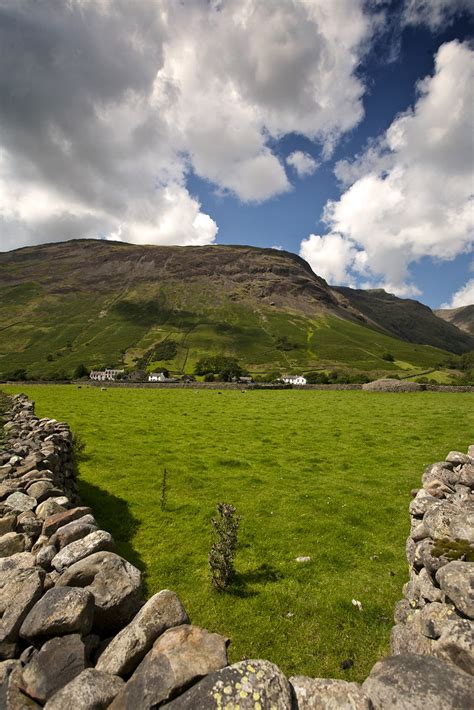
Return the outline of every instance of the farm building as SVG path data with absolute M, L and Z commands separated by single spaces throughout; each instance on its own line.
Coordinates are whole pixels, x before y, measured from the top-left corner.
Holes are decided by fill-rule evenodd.
M 155 382 L 168 383 L 175 382 L 179 381 L 175 378 L 173 378 L 167 377 L 164 372 L 159 372 L 157 373 L 153 373 L 148 376 L 148 381 L 151 382 Z
M 96 371 L 92 370 L 89 376 L 91 380 L 102 381 L 115 381 L 119 375 L 123 375 L 125 371 L 122 369 L 111 369 L 107 368 L 102 371 Z
M 299 385 L 299 386 L 308 384 L 307 383 L 307 379 L 303 376 L 300 375 L 296 376 L 290 376 L 284 377 L 282 378 L 284 383 L 286 384 Z

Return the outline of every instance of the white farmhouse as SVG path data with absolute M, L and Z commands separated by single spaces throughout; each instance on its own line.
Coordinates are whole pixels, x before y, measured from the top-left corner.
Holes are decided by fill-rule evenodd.
M 96 371 L 92 370 L 89 376 L 91 380 L 102 381 L 115 381 L 118 375 L 123 375 L 125 371 L 122 369 L 115 369 L 107 368 L 103 371 Z
M 167 382 L 174 381 L 169 378 L 162 372 L 158 372 L 160 373 L 153 373 L 148 376 L 148 381 L 151 382 Z
M 304 376 L 298 375 L 300 376 L 287 376 L 282 378 L 284 383 L 286 384 L 297 385 L 302 386 L 300 385 L 305 385 L 307 384 L 307 380 Z

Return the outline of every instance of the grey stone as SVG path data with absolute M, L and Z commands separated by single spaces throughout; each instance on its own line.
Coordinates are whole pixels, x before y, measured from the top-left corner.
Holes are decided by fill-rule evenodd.
M 29 541 L 29 537 L 22 533 L 10 532 L 0 537 L 0 558 L 9 557 L 17 553 L 23 552 L 27 549 Z
M 85 658 L 84 645 L 78 633 L 72 635 L 54 638 L 46 642 L 38 652 L 34 654 L 23 670 L 21 680 L 21 687 L 23 691 L 39 702 L 44 703 L 53 695 L 83 671 L 85 666 Z
M 128 562 L 112 552 L 98 552 L 74 564 L 61 574 L 55 583 L 59 586 L 76 586 L 84 588 L 93 593 L 95 600 L 95 608 L 94 627 L 103 632 L 115 631 L 128 623 L 138 611 L 142 604 L 141 587 L 141 572 Z
M 26 534 L 31 538 L 35 540 L 37 539 L 41 532 L 42 526 L 42 521 L 36 517 L 36 515 L 31 511 L 25 511 L 20 514 L 17 519 L 17 531 L 22 532 Z
M 19 491 L 18 491 L 8 496 L 5 501 L 6 505 L 10 506 L 13 510 L 22 511 L 33 510 L 37 505 L 36 499 L 29 496 Z
M 454 485 L 458 480 L 459 474 L 453 471 L 453 464 L 446 462 L 437 462 L 425 468 L 422 478 L 423 488 L 429 486 L 432 482 L 437 481 L 449 486 Z
M 405 654 L 410 653 L 422 655 L 431 654 L 431 641 L 426 637 L 413 628 L 413 624 L 408 623 L 406 624 L 400 624 L 396 625 L 392 628 L 390 642 L 391 651 L 393 655 Z
M 293 708 L 290 685 L 277 666 L 267 661 L 261 660 L 250 660 L 237 663 L 212 673 L 199 682 L 186 692 L 164 706 L 172 710 L 206 710 L 210 708 L 238 708 L 242 710 L 268 709 L 281 710 L 289 710 Z
M 388 657 L 375 664 L 369 676 L 362 685 L 363 690 L 371 701 L 375 710 L 445 710 L 458 710 L 472 707 L 472 699 L 474 695 L 474 678 L 453 666 L 434 657 L 407 654 Z
M 52 560 L 51 564 L 58 572 L 62 572 L 66 568 L 79 561 L 97 552 L 106 551 L 111 551 L 114 547 L 114 542 L 112 536 L 107 532 L 103 530 L 97 530 L 87 535 L 83 538 L 73 542 L 61 549 Z
M 424 489 L 420 489 L 413 500 L 411 502 L 409 506 L 409 511 L 412 516 L 420 518 L 424 515 L 429 508 L 438 502 L 437 498 L 431 495 L 426 491 Z
M 471 460 L 469 455 L 463 454 L 465 453 L 454 451 L 450 451 L 446 457 L 446 462 L 452 463 L 456 465 L 470 463 Z
M 459 538 L 474 542 L 474 526 L 467 521 L 474 519 L 471 517 L 474 513 L 474 504 L 468 502 L 455 504 L 449 501 L 438 501 L 432 506 L 431 506 L 424 516 L 424 523 L 428 530 L 431 538 L 435 539 L 448 538 L 455 539 Z
M 419 627 L 422 634 L 427 637 L 432 639 L 436 639 L 440 637 L 445 627 L 450 624 L 458 618 L 454 609 L 450 604 L 434 602 L 425 606 L 420 613 L 420 623 Z
M 76 521 L 74 521 L 59 528 L 51 537 L 50 541 L 58 550 L 75 541 L 82 538 L 98 529 L 97 523 L 92 515 L 86 515 Z
M 406 623 L 409 614 L 411 613 L 412 609 L 407 599 L 402 599 L 396 603 L 394 613 L 394 620 L 396 624 Z
M 459 478 L 459 483 L 469 487 L 470 488 L 474 488 L 474 463 L 466 464 L 461 468 Z
M 430 602 L 440 602 L 444 601 L 444 596 L 443 591 L 435 587 L 426 569 L 422 568 L 416 579 L 415 586 L 416 592 L 418 596 Z
M 84 589 L 61 587 L 53 587 L 38 601 L 25 618 L 20 630 L 20 636 L 31 641 L 38 637 L 71 634 L 76 632 L 86 636 L 92 628 L 94 609 L 94 599 L 92 594 Z
M 15 530 L 17 514 L 9 506 L 5 506 L 0 504 L 0 536 L 4 534 Z
M 91 509 L 87 507 L 77 507 L 72 509 L 57 513 L 45 519 L 43 526 L 43 534 L 50 536 L 60 528 L 60 527 L 91 513 Z
M 0 659 L 13 658 L 16 654 L 20 628 L 24 619 L 41 595 L 43 590 L 44 572 L 34 568 L 17 570 L 14 574 L 0 578 Z
M 41 567 L 48 571 L 51 569 L 51 563 L 53 559 L 56 555 L 57 551 L 54 545 L 47 545 L 39 550 L 36 555 L 36 564 Z
M 227 664 L 226 639 L 218 634 L 213 634 L 194 626 L 184 625 L 167 630 L 159 637 L 125 686 L 109 707 L 114 710 L 127 710 L 134 707 L 146 710 L 164 702 L 191 683 L 210 673 L 221 668 Z
M 129 675 L 136 667 L 150 649 L 157 638 L 167 629 L 176 626 L 190 623 L 187 615 L 178 597 L 173 591 L 163 590 L 150 598 L 127 627 L 121 630 L 112 640 L 100 656 L 96 665 L 97 669 L 108 673 L 122 676 Z
M 124 685 L 124 681 L 120 678 L 89 667 L 77 676 L 48 700 L 45 706 L 45 710 L 69 710 L 73 708 L 77 710 L 101 710 L 107 708 Z
M 452 663 L 471 675 L 474 675 L 474 622 L 464 619 L 459 620 L 446 625 L 443 629 L 442 633 L 438 641 L 433 644 L 433 655 L 441 659 Z
M 35 566 L 35 556 L 29 552 L 21 552 L 5 558 L 0 558 L 0 575 L 3 580 L 19 571 L 17 570 L 30 568 Z
M 435 546 L 434 542 L 431 538 L 427 538 L 420 543 L 419 555 L 420 555 L 422 565 L 433 575 L 443 566 L 449 562 L 448 558 L 442 555 L 438 556 L 433 555 L 432 551 Z
M 3 710 L 32 710 L 42 707 L 22 693 L 19 687 L 19 681 L 21 677 L 21 662 L 12 660 L 0 663 L 0 707 Z
M 50 517 L 56 514 L 66 512 L 65 506 L 60 504 L 53 498 L 48 498 L 43 502 L 38 505 L 35 511 L 38 518 L 45 520 Z
M 34 483 L 27 488 L 27 494 L 33 498 L 34 498 L 40 503 L 45 500 L 54 496 L 61 495 L 62 491 L 54 486 L 52 482 L 48 480 L 42 480 Z
M 436 578 L 441 588 L 461 613 L 470 618 L 474 618 L 474 562 L 453 561 L 440 569 L 436 574 Z
M 302 710 L 371 710 L 370 702 L 358 684 L 341 680 L 310 678 L 302 676 L 290 677 L 289 681 L 294 691 L 297 702 L 296 706 Z
M 412 528 L 410 536 L 413 541 L 418 542 L 428 537 L 428 531 L 426 527 L 423 522 L 419 522 Z

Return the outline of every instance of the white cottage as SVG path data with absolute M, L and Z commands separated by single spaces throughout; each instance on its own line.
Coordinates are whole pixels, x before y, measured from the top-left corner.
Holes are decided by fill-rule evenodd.
M 91 380 L 102 381 L 115 381 L 119 375 L 123 375 L 126 370 L 120 369 L 115 369 L 107 368 L 103 371 L 96 371 L 92 370 L 89 376 Z
M 290 376 L 284 377 L 282 378 L 284 383 L 286 384 L 297 385 L 301 386 L 302 385 L 306 385 L 307 381 L 305 377 L 300 375 L 298 376 Z

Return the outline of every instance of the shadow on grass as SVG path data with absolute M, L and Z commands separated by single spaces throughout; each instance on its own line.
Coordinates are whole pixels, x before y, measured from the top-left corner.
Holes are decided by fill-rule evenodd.
M 79 478 L 78 483 L 79 495 L 83 504 L 91 507 L 93 514 L 99 525 L 113 536 L 116 544 L 116 552 L 143 572 L 146 571 L 145 564 L 139 554 L 134 548 L 131 542 L 141 522 L 130 513 L 128 502 L 102 489 Z
M 263 564 L 258 567 L 243 573 L 236 572 L 231 585 L 226 590 L 226 594 L 241 598 L 245 598 L 257 596 L 259 592 L 257 590 L 249 588 L 250 585 L 259 584 L 265 584 L 271 582 L 277 582 L 283 578 L 282 573 L 268 564 Z

